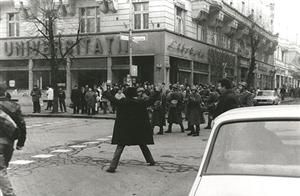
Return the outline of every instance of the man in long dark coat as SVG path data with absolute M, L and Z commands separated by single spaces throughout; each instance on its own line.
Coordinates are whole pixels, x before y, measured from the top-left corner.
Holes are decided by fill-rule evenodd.
M 239 107 L 239 101 L 237 95 L 233 92 L 231 80 L 227 79 L 228 78 L 224 78 L 220 80 L 218 84 L 218 90 L 220 91 L 220 95 L 218 103 L 216 106 L 213 117 L 215 118 L 225 112 L 231 109 L 233 109 Z
M 169 105 L 168 120 L 169 125 L 168 126 L 168 131 L 167 129 L 166 133 L 171 133 L 172 131 L 172 123 L 179 124 L 181 128 L 181 132 L 184 132 L 184 129 L 182 119 L 182 111 L 184 106 L 183 103 L 183 96 L 181 92 L 179 92 L 177 86 L 173 86 L 172 88 L 173 92 L 170 93 L 167 98 L 168 104 Z
M 117 145 L 114 155 L 109 168 L 105 171 L 114 173 L 119 163 L 120 158 L 125 146 L 135 145 L 139 145 L 145 158 L 147 163 L 151 165 L 155 165 L 155 162 L 147 145 L 154 144 L 152 126 L 151 126 L 147 110 L 147 107 L 152 104 L 152 100 L 137 99 L 137 93 L 135 88 L 130 87 L 125 94 L 126 98 L 118 100 L 111 96 L 107 98 L 116 105 L 118 111 L 116 118 L 113 132 L 112 143 Z
M 157 86 L 155 89 L 154 96 L 155 94 L 156 99 L 153 106 L 152 107 L 153 111 L 151 117 L 151 123 L 154 130 L 155 125 L 159 127 L 159 132 L 156 134 L 161 135 L 164 133 L 163 130 L 163 126 L 167 125 L 166 124 L 165 113 L 166 115 L 166 97 L 162 90 L 162 89 Z
M 188 100 L 187 106 L 189 109 L 188 123 L 191 129 L 191 132 L 187 135 L 198 136 L 199 136 L 200 128 L 200 124 L 205 122 L 202 110 L 201 109 L 202 100 L 200 95 L 197 91 L 197 89 L 194 85 L 191 89 L 192 93 L 189 95 Z M 196 131 L 195 129 L 196 126 Z

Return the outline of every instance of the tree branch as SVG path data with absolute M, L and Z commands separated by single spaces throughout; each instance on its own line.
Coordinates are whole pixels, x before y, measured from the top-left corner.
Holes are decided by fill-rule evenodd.
M 49 60 L 49 57 L 44 53 L 43 53 L 39 50 L 35 48 L 31 47 L 28 48 L 36 52 L 44 57 L 48 60 Z

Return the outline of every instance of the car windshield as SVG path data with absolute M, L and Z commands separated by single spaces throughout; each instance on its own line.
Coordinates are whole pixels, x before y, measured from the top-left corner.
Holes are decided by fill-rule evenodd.
M 300 121 L 272 121 L 260 122 L 242 122 L 227 124 L 223 125 L 219 130 L 212 152 L 209 158 L 209 162 L 203 174 L 234 175 L 263 175 L 300 177 Z
M 259 91 L 257 94 L 257 96 L 274 96 L 274 92 L 272 91 Z

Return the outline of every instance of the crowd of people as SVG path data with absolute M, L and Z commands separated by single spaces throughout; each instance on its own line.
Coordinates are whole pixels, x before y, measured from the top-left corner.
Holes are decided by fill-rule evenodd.
M 145 99 L 153 97 L 157 99 L 148 109 L 149 114 L 151 121 L 152 128 L 159 127 L 159 132 L 156 134 L 172 133 L 173 124 L 178 124 L 182 132 L 191 131 L 188 135 L 199 136 L 200 125 L 205 123 L 204 113 L 208 115 L 206 127 L 204 128 L 210 129 L 213 118 L 230 108 L 232 104 L 232 99 L 227 100 L 228 96 L 236 98 L 238 107 L 254 106 L 254 98 L 257 91 L 249 90 L 246 82 L 241 82 L 236 86 L 228 79 L 225 78 L 219 81 L 218 86 L 205 84 L 193 85 L 173 84 L 168 86 L 164 84 L 155 85 L 147 82 L 134 84 L 138 94 L 138 99 Z M 74 114 L 86 114 L 91 115 L 100 114 L 115 113 L 117 109 L 116 105 L 108 99 L 112 96 L 121 99 L 126 97 L 126 91 L 130 85 L 107 85 L 104 89 L 103 84 L 93 86 L 93 87 L 86 85 L 82 87 L 75 86 L 72 90 L 71 95 L 71 106 Z M 40 112 L 40 102 L 41 92 L 36 85 L 30 95 L 32 96 L 34 112 Z M 59 88 L 58 94 L 59 106 L 61 112 L 66 112 L 66 95 L 63 89 Z M 283 100 L 285 96 L 297 96 L 298 88 L 287 89 L 283 87 L 277 90 Z M 53 88 L 47 87 L 47 105 L 46 110 L 51 110 L 53 106 Z M 183 122 L 184 119 L 188 121 L 188 127 L 184 129 Z M 166 125 L 166 121 L 169 123 L 165 131 L 164 128 Z M 216 106 L 223 105 L 221 109 Z M 222 101 L 223 96 L 225 99 L 223 104 Z M 222 84 L 225 89 L 222 91 Z

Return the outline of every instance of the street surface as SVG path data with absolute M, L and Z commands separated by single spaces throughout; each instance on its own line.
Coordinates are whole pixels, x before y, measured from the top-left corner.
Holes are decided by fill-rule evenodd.
M 187 195 L 192 185 L 194 179 L 197 173 L 206 142 L 210 131 L 202 129 L 200 133 L 201 137 L 192 137 L 180 132 L 179 127 L 174 125 L 174 133 L 162 135 L 154 137 L 155 145 L 149 146 L 154 158 L 157 162 L 157 166 L 148 166 L 145 162 L 142 154 L 139 148 L 134 146 L 126 147 L 122 155 L 120 164 L 116 173 L 112 174 L 105 171 L 108 167 L 114 151 L 116 147 L 110 144 L 110 138 L 112 131 L 114 120 L 53 118 L 27 118 L 28 138 L 25 147 L 22 151 L 15 151 L 13 158 L 10 165 L 9 175 L 18 196 L 96 196 L 100 195 L 111 196 L 121 195 L 126 196 L 138 195 L 145 196 L 177 196 Z M 55 150 L 71 150 L 67 151 L 51 152 Z M 23 161 L 34 161 L 29 164 Z M 43 158 L 32 157 L 38 155 Z M 158 127 L 154 130 L 158 133 Z
M 9 175 L 18 196 L 97 196 L 101 195 L 110 196 L 130 196 L 134 195 L 141 196 L 183 196 L 188 194 L 197 173 L 210 131 L 202 128 L 206 125 L 201 125 L 200 137 L 191 137 L 186 135 L 187 133 L 181 133 L 178 126 L 173 125 L 173 133 L 162 135 L 154 135 L 155 145 L 149 146 L 154 158 L 157 162 L 157 166 L 148 166 L 145 162 L 142 154 L 139 148 L 134 146 L 126 147 L 122 155 L 120 164 L 115 174 L 104 172 L 108 167 L 116 146 L 110 144 L 114 120 L 86 119 L 64 118 L 26 118 L 28 131 L 26 144 L 22 151 L 15 151 L 9 170 Z M 284 104 L 300 104 L 300 99 L 294 101 L 289 101 Z M 157 126 L 154 133 L 158 132 Z

